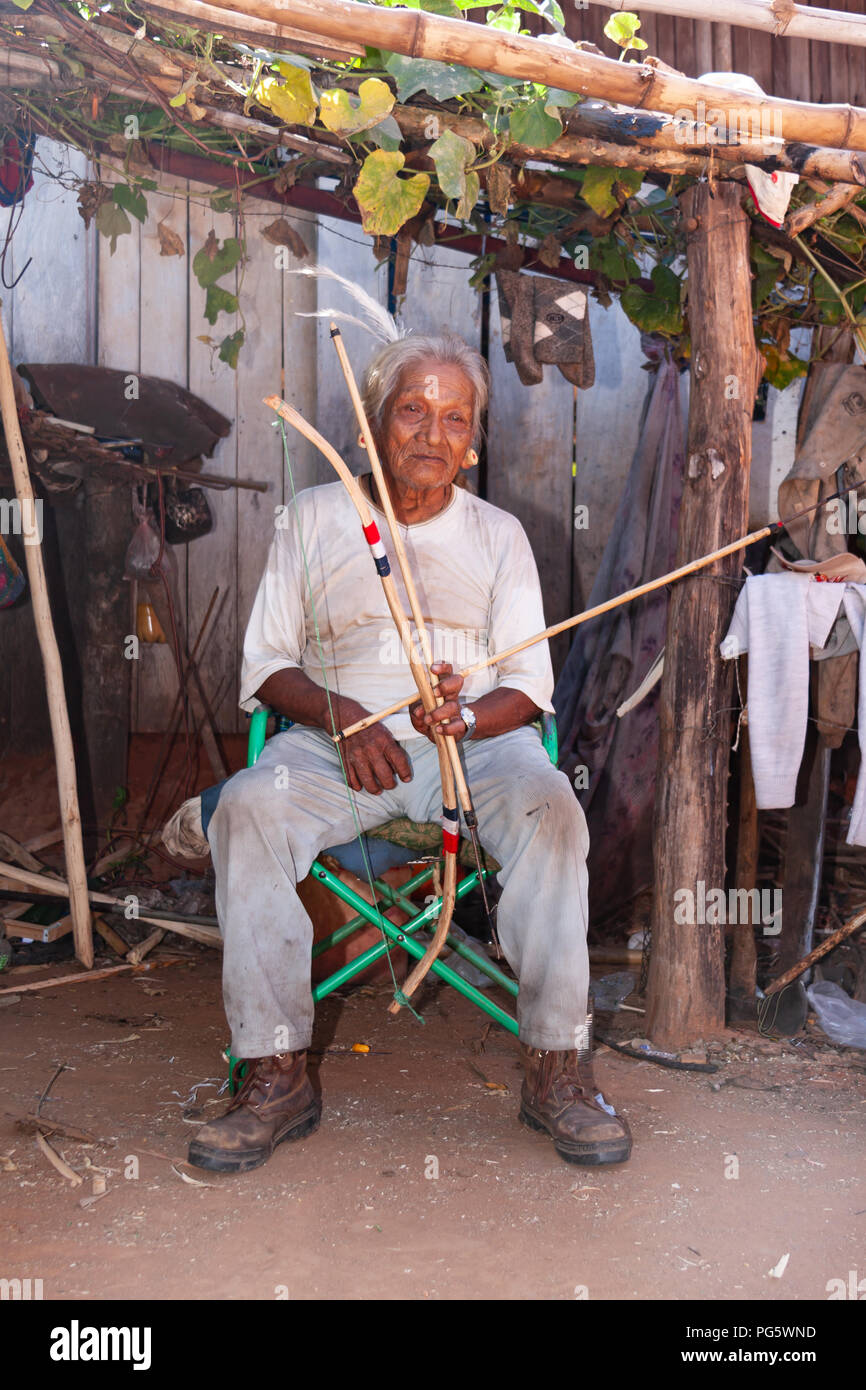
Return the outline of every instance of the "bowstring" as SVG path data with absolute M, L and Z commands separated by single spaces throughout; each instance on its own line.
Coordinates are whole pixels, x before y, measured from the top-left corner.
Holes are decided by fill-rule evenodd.
M 356 804 L 354 791 L 349 781 L 344 761 L 342 744 L 335 744 L 350 807 L 357 841 L 360 848 L 367 880 L 382 939 L 387 948 L 386 953 L 395 998 L 405 1005 L 420 1024 L 425 1022 L 402 993 L 397 981 L 392 960 L 393 945 L 390 941 L 384 928 L 367 847 Z M 297 507 L 297 496 L 284 420 L 278 418 L 273 424 L 279 426 L 292 498 L 296 532 L 301 552 L 319 656 L 320 665 L 332 729 L 336 729 L 331 693 L 327 678 L 323 647 L 314 598 L 309 564 Z

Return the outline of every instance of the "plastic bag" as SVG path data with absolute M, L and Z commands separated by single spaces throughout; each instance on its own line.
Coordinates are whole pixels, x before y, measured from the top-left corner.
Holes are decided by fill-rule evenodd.
M 819 1025 L 831 1041 L 847 1046 L 866 1049 L 866 1004 L 853 999 L 837 984 L 828 980 L 820 980 L 806 990 L 807 997 L 818 1019 Z
M 126 551 L 124 577 L 128 579 L 139 579 L 144 580 L 153 578 L 151 571 L 160 554 L 160 537 L 153 525 L 153 515 L 140 497 L 138 488 L 133 488 L 132 508 L 136 526 Z

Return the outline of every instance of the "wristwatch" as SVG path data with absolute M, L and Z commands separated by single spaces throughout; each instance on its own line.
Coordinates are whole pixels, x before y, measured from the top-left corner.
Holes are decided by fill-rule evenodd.
M 475 731 L 477 721 L 475 712 L 469 704 L 462 704 L 460 715 L 466 726 L 466 732 L 463 738 L 471 738 Z

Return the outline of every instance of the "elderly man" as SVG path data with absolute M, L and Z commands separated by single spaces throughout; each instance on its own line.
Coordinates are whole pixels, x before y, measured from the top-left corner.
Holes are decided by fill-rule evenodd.
M 235 1056 L 249 1061 L 246 1078 L 225 1115 L 200 1129 L 190 1148 L 190 1162 L 215 1171 L 242 1171 L 265 1163 L 277 1144 L 309 1134 L 319 1124 L 320 1104 L 305 1073 L 313 1020 L 310 978 L 313 926 L 295 891 L 318 853 L 355 835 L 401 815 L 422 822 L 437 819 L 441 805 L 437 729 L 459 740 L 483 846 L 501 863 L 498 932 L 503 950 L 519 981 L 518 1019 L 525 1069 L 520 1118 L 550 1135 L 561 1158 L 581 1164 L 619 1163 L 630 1157 L 630 1130 L 599 1093 L 592 1077 L 588 999 L 586 825 L 568 779 L 552 767 L 531 721 L 551 707 L 552 674 L 547 644 L 538 644 L 463 681 L 444 661 L 435 666 L 444 703 L 430 716 L 418 705 L 351 736 L 343 746 L 344 770 L 331 734 L 405 695 L 409 668 L 393 658 L 392 625 L 355 513 L 341 483 L 310 488 L 296 498 L 296 525 L 276 532 L 246 632 L 241 690 L 242 708 L 265 703 L 294 721 L 291 729 L 270 739 L 257 763 L 225 782 L 205 828 L 215 867 L 217 910 L 224 939 L 224 998 Z M 464 664 L 512 645 L 544 627 L 539 579 L 526 535 L 517 520 L 453 484 L 459 473 L 478 462 L 474 448 L 487 398 L 486 366 L 461 339 L 412 337 L 381 348 L 366 374 L 365 401 L 435 650 L 458 635 L 466 647 Z M 373 479 L 361 479 L 388 546 L 387 530 Z

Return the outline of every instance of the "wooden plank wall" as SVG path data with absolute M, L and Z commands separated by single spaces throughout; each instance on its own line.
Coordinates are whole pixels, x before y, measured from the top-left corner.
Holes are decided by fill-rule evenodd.
M 753 76 L 765 92 L 784 98 L 806 101 L 849 103 L 866 106 L 866 49 L 774 36 L 760 31 L 703 20 L 688 20 L 665 15 L 641 14 L 640 36 L 649 44 L 649 52 L 692 78 L 710 70 L 743 72 Z M 577 9 L 565 4 L 566 30 L 571 38 L 592 41 L 608 56 L 617 57 L 620 51 L 602 32 L 609 15 L 597 5 Z M 834 0 L 831 6 L 820 0 L 800 0 L 817 8 L 831 8 L 864 14 L 864 0 Z

